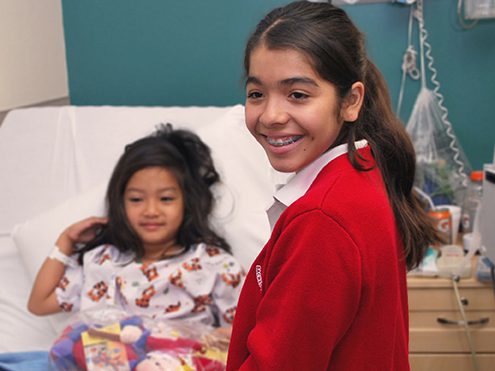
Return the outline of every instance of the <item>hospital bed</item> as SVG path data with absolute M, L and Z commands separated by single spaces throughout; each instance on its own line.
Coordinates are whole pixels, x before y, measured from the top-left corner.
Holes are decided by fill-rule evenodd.
M 126 144 L 153 132 L 157 124 L 170 122 L 174 127 L 192 129 L 210 146 L 214 160 L 223 180 L 222 184 L 215 188 L 216 206 L 211 222 L 230 242 L 234 254 L 247 270 L 269 235 L 269 226 L 265 214 L 266 207 L 270 204 L 276 184 L 284 181 L 284 176 L 272 170 L 262 149 L 250 135 L 244 125 L 244 106 L 239 105 L 228 107 L 77 107 L 73 106 L 29 108 L 13 110 L 8 114 L 0 128 L 0 309 L 0 353 L 47 350 L 70 318 L 64 313 L 46 317 L 37 317 L 27 313 L 26 304 L 32 283 L 38 269 L 52 247 L 59 233 L 69 224 L 88 215 L 101 214 L 104 210 L 104 194 L 111 171 Z

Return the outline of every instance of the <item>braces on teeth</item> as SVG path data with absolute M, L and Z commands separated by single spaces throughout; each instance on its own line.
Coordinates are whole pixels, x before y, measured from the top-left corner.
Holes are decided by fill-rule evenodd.
M 268 137 L 267 138 L 268 143 L 275 146 L 283 146 L 294 143 L 295 142 L 301 138 L 303 136 L 295 136 L 285 139 L 279 138 L 281 139 L 275 139 Z

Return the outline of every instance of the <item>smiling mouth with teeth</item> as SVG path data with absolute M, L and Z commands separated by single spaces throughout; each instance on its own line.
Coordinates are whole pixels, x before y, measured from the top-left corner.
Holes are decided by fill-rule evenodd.
M 272 138 L 267 136 L 266 138 L 268 143 L 273 146 L 280 147 L 288 145 L 296 142 L 302 138 L 303 137 L 301 134 L 300 136 L 296 136 L 280 138 Z

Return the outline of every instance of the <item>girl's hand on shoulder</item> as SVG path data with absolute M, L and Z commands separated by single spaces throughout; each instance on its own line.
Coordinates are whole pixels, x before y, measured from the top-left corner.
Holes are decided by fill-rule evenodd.
M 108 223 L 108 217 L 97 217 L 93 216 L 93 217 L 86 218 L 71 225 L 64 230 L 57 240 L 56 244 L 63 253 L 67 255 L 72 255 L 74 246 L 77 243 L 86 243 L 90 241 L 95 237 L 98 230 L 102 226 Z

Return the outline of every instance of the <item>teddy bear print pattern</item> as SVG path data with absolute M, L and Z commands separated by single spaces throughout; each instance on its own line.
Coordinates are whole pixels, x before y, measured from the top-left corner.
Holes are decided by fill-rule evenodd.
M 146 264 L 137 262 L 132 253 L 122 253 L 114 245 L 102 245 L 84 254 L 84 265 L 68 266 L 56 290 L 57 299 L 62 310 L 71 312 L 88 309 L 99 305 L 117 305 L 130 313 L 144 315 L 154 318 L 183 318 L 196 319 L 207 324 L 217 323 L 221 325 L 227 325 L 232 323 L 240 291 L 245 274 L 242 268 L 235 258 L 221 249 L 203 244 L 196 244 L 181 256 Z

